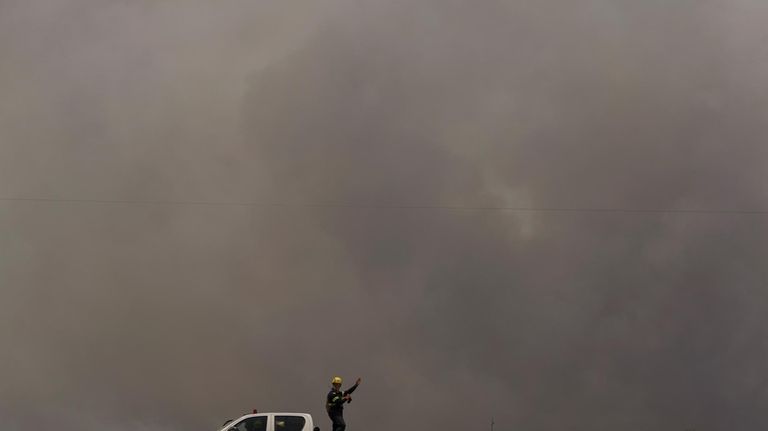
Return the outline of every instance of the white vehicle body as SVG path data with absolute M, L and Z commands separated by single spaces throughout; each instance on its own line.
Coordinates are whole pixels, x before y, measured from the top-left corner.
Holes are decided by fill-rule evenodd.
M 319 431 L 319 428 L 315 426 L 311 415 L 302 413 L 259 413 L 257 414 L 248 414 L 225 424 L 225 426 L 218 431 Z

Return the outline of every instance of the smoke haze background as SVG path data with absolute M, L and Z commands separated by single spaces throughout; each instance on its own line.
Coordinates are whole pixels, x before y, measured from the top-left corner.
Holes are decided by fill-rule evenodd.
M 429 206 L 572 208 L 766 210 L 768 173 L 768 3 L 752 0 L 710 1 L 606 0 L 241 1 L 0 1 L 0 197 L 122 201 L 258 202 L 264 206 L 0 201 L 0 425 L 5 429 L 208 430 L 251 409 L 309 411 L 325 430 L 324 396 L 332 375 L 365 379 L 346 415 L 351 429 L 487 429 L 494 415 L 497 429 L 553 430 L 664 429 L 750 430 L 766 428 L 768 338 L 768 218 L 764 215 L 612 212 L 521 212 L 436 209 Z

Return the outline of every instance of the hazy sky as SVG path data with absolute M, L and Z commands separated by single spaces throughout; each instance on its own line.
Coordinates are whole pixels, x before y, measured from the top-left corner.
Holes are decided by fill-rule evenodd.
M 322 406 L 332 375 L 365 379 L 346 415 L 350 430 L 485 430 L 494 416 L 497 430 L 768 430 L 768 215 L 738 211 L 768 211 L 768 3 L 762 0 L 294 0 L 0 0 L 0 426 L 5 431 L 37 430 L 209 431 L 249 410 L 310 412 L 324 431 L 331 428 Z M 623 211 L 493 211 L 480 206 Z M 645 212 L 632 210 L 701 210 L 705 212 Z

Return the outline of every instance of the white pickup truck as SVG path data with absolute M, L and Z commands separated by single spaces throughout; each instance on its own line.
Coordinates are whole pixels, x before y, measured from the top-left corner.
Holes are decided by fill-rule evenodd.
M 257 413 L 255 414 L 248 414 L 231 421 L 227 421 L 219 431 L 320 431 L 319 427 L 314 426 L 312 416 L 308 414 L 298 413 Z

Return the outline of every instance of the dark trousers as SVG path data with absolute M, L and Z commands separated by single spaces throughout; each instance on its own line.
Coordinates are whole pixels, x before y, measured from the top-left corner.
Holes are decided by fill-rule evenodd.
M 342 412 L 330 412 L 329 415 L 333 423 L 332 427 L 332 431 L 345 431 L 346 425 L 343 416 Z

